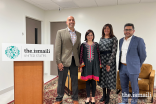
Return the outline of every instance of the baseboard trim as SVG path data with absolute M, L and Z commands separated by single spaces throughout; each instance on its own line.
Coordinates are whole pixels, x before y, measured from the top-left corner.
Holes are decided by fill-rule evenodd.
M 9 87 L 5 89 L 0 91 L 0 95 L 1 95 L 5 93 L 14 89 L 14 86 L 10 86 L 12 87 Z

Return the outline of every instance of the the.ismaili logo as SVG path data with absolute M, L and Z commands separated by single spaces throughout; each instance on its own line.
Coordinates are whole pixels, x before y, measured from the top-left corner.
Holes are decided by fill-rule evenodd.
M 21 53 L 20 52 L 17 47 L 13 46 L 11 46 L 7 47 L 7 49 L 5 51 L 6 56 L 10 58 L 11 59 L 15 59 L 17 57 L 19 57 L 17 56 Z

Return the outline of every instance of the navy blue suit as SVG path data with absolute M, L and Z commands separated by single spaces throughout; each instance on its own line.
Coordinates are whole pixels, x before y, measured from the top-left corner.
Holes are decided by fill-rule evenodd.
M 119 68 L 120 82 L 122 90 L 122 94 L 129 94 L 129 80 L 131 83 L 132 91 L 132 99 L 131 104 L 137 104 L 138 97 L 133 97 L 135 94 L 139 94 L 138 80 L 139 72 L 140 74 L 140 69 L 142 65 L 146 58 L 146 49 L 145 44 L 142 38 L 137 37 L 133 35 L 129 44 L 128 51 L 127 49 L 126 64 L 128 65 L 123 65 L 121 62 L 122 49 L 122 45 L 124 40 L 124 38 L 120 39 L 119 44 L 119 51 L 120 49 L 119 58 Z M 128 97 L 122 97 L 122 102 L 127 103 L 128 101 Z

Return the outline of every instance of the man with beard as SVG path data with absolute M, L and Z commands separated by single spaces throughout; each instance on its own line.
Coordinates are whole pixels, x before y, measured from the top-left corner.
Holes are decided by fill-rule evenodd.
M 134 29 L 134 25 L 130 23 L 127 23 L 124 27 L 124 31 L 125 37 L 121 39 L 120 38 L 119 45 L 119 51 L 120 49 L 119 58 L 119 70 L 120 80 L 122 91 L 122 95 L 128 95 L 129 93 L 129 81 L 131 82 L 132 92 L 132 97 L 131 104 L 137 104 L 138 97 L 135 95 L 139 94 L 138 80 L 139 72 L 140 74 L 140 69 L 142 65 L 146 58 L 146 51 L 145 44 L 142 38 L 138 37 L 137 37 L 133 35 L 135 31 Z M 122 96 L 122 103 L 120 104 L 127 104 L 128 102 L 128 96 Z

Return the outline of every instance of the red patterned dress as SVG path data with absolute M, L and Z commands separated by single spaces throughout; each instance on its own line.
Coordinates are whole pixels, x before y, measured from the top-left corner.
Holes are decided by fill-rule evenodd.
M 81 80 L 88 81 L 86 80 L 94 79 L 95 81 L 99 81 L 99 79 L 101 64 L 100 55 L 98 43 L 97 42 L 93 42 L 93 43 L 94 44 L 90 45 L 86 42 L 85 42 L 81 44 L 80 51 L 80 69 L 82 66 L 83 71 L 82 69 L 81 78 Z

